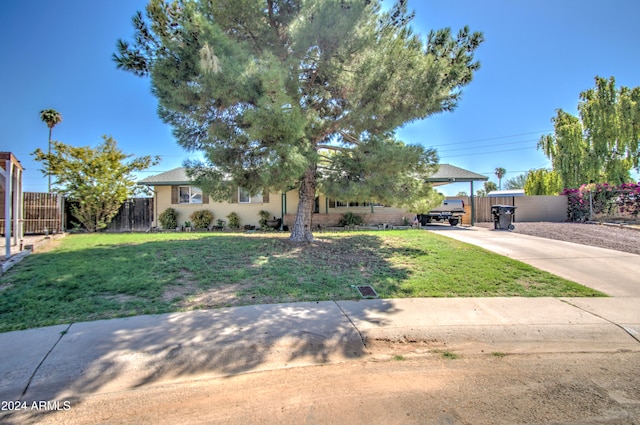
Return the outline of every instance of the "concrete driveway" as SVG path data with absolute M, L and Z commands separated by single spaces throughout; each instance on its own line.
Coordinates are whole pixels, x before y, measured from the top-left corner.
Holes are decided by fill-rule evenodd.
M 425 227 L 429 231 L 483 248 L 520 261 L 562 277 L 600 291 L 613 297 L 640 297 L 640 255 L 560 241 L 524 235 L 512 232 L 476 227 L 458 227 L 433 225 Z

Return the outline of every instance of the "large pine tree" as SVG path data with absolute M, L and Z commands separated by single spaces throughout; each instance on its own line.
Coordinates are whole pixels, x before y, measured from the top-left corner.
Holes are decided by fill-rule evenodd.
M 409 24 L 414 16 L 407 11 L 406 0 L 401 0 L 384 13 L 378 0 L 151 0 L 146 9 L 146 17 L 140 12 L 134 17 L 135 37 L 133 44 L 120 40 L 114 58 L 118 67 L 151 78 L 153 94 L 159 99 L 159 116 L 173 127 L 178 143 L 187 149 L 204 151 L 208 164 L 188 164 L 192 177 L 215 198 L 228 198 L 232 187 L 241 186 L 254 193 L 266 189 L 285 190 L 295 187 L 299 189 L 299 204 L 291 239 L 295 241 L 311 241 L 311 215 L 317 188 L 338 199 L 350 196 L 397 205 L 430 192 L 423 179 L 435 170 L 437 159 L 434 151 L 395 140 L 393 131 L 406 123 L 455 108 L 463 88 L 480 65 L 472 58 L 483 37 L 464 28 L 455 37 L 449 29 L 433 31 L 424 39 L 414 33 Z

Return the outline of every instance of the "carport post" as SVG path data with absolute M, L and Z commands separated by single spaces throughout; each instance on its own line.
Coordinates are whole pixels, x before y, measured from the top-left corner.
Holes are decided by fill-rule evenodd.
M 474 192 L 474 188 L 473 181 L 470 181 L 470 194 L 471 214 L 471 218 L 470 222 L 471 226 L 474 226 L 475 222 L 475 211 Z
M 13 218 L 12 215 L 12 188 L 13 168 L 13 164 L 10 158 L 6 160 L 5 171 L 5 231 L 6 247 L 5 256 L 8 260 L 11 256 L 11 227 Z
M 278 230 L 283 231 L 284 229 L 284 222 L 285 216 L 287 212 L 287 207 L 286 203 L 287 199 L 286 192 L 282 192 L 281 195 L 281 218 L 280 229 Z

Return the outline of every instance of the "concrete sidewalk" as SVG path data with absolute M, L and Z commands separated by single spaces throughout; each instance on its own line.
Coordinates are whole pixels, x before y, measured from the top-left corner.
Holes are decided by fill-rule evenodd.
M 481 353 L 589 352 L 640 351 L 640 298 L 557 299 L 552 298 L 444 298 L 427 299 L 372 300 L 264 305 L 87 322 L 0 334 L 0 400 L 62 400 L 94 394 L 135 389 L 147 385 L 164 384 L 280 368 L 370 358 L 377 347 L 391 341 L 420 341 L 425 350 L 444 350 L 462 354 Z
M 640 297 L 640 255 L 549 239 L 519 234 L 513 232 L 476 227 L 433 226 L 426 226 L 427 230 L 474 245 L 523 262 L 545 271 L 600 291 L 610 296 L 619 297 Z

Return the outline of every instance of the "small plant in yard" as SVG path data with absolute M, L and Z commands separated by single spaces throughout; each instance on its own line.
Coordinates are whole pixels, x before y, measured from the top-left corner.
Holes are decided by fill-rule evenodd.
M 175 229 L 178 225 L 178 219 L 177 221 L 178 214 L 176 210 L 172 208 L 168 208 L 160 214 L 158 219 L 163 229 Z
M 260 228 L 264 230 L 265 229 L 267 228 L 267 222 L 271 216 L 270 212 L 263 210 L 262 210 L 258 212 L 259 218 L 260 216 L 259 222 Z
M 400 355 L 394 355 L 393 359 L 397 361 L 403 361 L 405 360 L 404 356 Z
M 199 210 L 194 212 L 190 216 L 190 218 L 193 222 L 194 227 L 200 229 L 208 228 L 214 218 L 214 216 L 212 212 L 208 210 Z
M 191 222 L 189 221 L 185 221 L 184 226 L 186 228 L 191 228 L 192 226 L 191 227 Z
M 234 212 L 232 212 L 226 216 L 228 219 L 228 223 L 230 228 L 239 228 L 240 226 L 240 219 L 238 215 Z
M 340 226 L 355 226 L 363 224 L 363 220 L 361 216 L 353 213 L 351 212 L 346 212 L 340 220 L 338 224 Z

